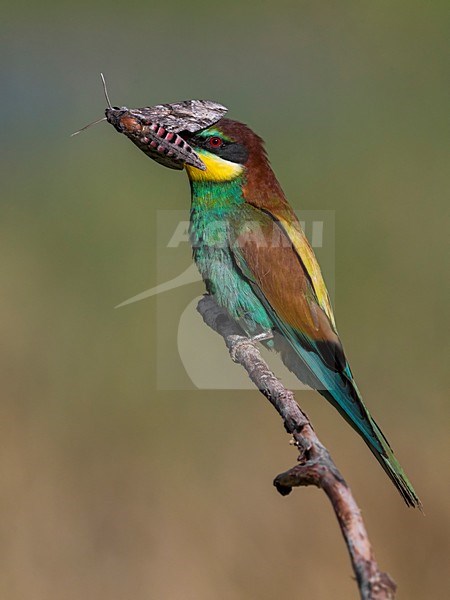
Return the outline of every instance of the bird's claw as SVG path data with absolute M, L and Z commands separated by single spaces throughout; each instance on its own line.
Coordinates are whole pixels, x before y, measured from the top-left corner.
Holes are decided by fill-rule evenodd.
M 244 346 L 249 345 L 255 347 L 256 343 L 272 339 L 273 335 L 272 331 L 268 330 L 254 336 L 249 337 L 239 336 L 239 339 L 234 340 L 233 345 L 230 351 L 230 355 L 233 361 L 234 362 L 238 362 L 236 354 L 238 350 Z
M 269 340 L 274 338 L 273 333 L 270 329 L 261 333 L 251 337 L 249 339 L 252 343 L 264 341 Z

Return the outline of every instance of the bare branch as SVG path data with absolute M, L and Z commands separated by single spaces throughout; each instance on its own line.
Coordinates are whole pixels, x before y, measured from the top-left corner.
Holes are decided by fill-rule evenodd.
M 324 490 L 332 505 L 347 546 L 362 600 L 391 600 L 395 598 L 396 585 L 387 573 L 380 571 L 375 559 L 360 511 L 347 484 L 334 463 L 328 451 L 319 440 L 307 416 L 299 407 L 292 392 L 286 389 L 270 370 L 253 341 L 246 337 L 237 324 L 229 317 L 227 312 L 219 307 L 210 295 L 205 295 L 198 304 L 198 310 L 206 324 L 222 336 L 233 360 L 245 369 L 253 383 L 271 403 L 282 418 L 286 431 L 293 435 L 297 447 L 299 451 L 298 464 L 275 478 L 274 484 L 281 495 L 289 494 L 293 487 L 314 485 Z

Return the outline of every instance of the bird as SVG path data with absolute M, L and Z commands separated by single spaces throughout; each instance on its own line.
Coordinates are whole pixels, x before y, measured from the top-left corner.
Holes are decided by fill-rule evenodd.
M 362 438 L 394 484 L 408 506 L 421 508 L 421 502 L 386 438 L 366 407 L 357 386 L 338 334 L 329 295 L 318 262 L 295 213 L 288 201 L 271 167 L 263 140 L 246 124 L 224 117 L 208 128 L 184 135 L 185 140 L 203 162 L 204 168 L 200 169 L 191 164 L 184 164 L 191 190 L 190 226 L 189 233 L 195 262 L 206 286 L 206 290 L 251 339 L 263 339 L 266 346 L 279 352 L 284 363 L 300 380 L 318 392 L 330 402 Z

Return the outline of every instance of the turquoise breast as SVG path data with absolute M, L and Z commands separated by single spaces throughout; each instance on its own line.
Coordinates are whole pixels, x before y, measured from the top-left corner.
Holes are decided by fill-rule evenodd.
M 190 238 L 193 250 L 193 257 L 205 283 L 208 292 L 212 294 L 219 305 L 226 308 L 232 318 L 239 322 L 248 335 L 254 335 L 262 330 L 271 329 L 273 325 L 269 316 L 248 282 L 243 276 L 236 263 L 230 247 L 230 220 L 236 221 L 237 213 L 242 212 L 242 218 L 245 218 L 245 202 L 242 196 L 240 179 L 218 185 L 207 182 L 192 182 L 192 201 L 190 219 Z

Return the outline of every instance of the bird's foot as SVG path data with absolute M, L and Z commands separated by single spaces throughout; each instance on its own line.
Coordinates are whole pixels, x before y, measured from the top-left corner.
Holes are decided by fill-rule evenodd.
M 234 362 L 238 362 L 236 354 L 238 350 L 247 345 L 254 346 L 256 343 L 272 339 L 273 335 L 272 331 L 268 330 L 254 336 L 249 337 L 239 336 L 233 336 L 236 338 L 233 342 L 233 346 L 230 351 L 231 358 Z
M 249 338 L 249 341 L 253 343 L 258 342 L 269 340 L 274 338 L 272 330 L 268 330 L 256 335 Z

